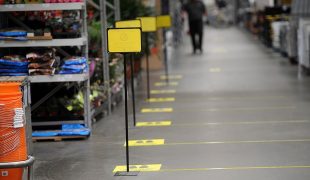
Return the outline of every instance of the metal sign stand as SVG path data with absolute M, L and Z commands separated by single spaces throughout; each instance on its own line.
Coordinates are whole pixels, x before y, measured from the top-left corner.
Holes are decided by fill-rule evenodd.
M 135 127 L 136 125 L 136 114 L 135 99 L 135 94 L 134 79 L 134 54 L 131 55 L 131 61 L 130 59 L 131 63 L 131 86 L 132 96 L 132 100 L 133 116 L 133 123 Z
M 117 172 L 116 171 L 115 176 L 137 176 L 139 172 L 134 171 L 130 171 L 129 147 L 129 132 L 128 123 L 128 98 L 127 81 L 127 58 L 125 53 L 124 56 L 124 82 L 125 100 L 125 121 L 126 139 L 126 171 L 122 172 Z
M 166 40 L 167 42 L 166 37 L 166 29 L 163 29 L 163 43 L 164 47 L 163 52 L 164 50 L 164 55 L 165 71 L 165 77 L 167 85 L 168 87 L 169 81 L 169 74 L 168 59 L 167 49 Z
M 146 48 L 145 46 L 146 60 L 146 64 L 147 80 L 147 100 L 149 100 L 151 98 L 150 93 L 150 79 L 149 64 L 149 46 L 148 33 L 145 33 L 145 44 Z

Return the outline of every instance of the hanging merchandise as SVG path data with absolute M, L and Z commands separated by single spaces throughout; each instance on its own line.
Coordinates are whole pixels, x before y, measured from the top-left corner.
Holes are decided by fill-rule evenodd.
M 308 18 L 301 18 L 299 21 L 298 40 L 298 56 L 299 64 L 303 66 L 303 67 L 310 68 L 310 62 L 309 52 L 310 54 L 309 47 L 310 29 L 310 19 Z

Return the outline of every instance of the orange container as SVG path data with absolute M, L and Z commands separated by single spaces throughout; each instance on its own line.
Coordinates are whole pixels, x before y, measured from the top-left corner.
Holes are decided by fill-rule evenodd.
M 27 151 L 26 136 L 25 127 L 21 128 L 5 127 L 6 126 L 1 127 L 1 124 L 13 124 L 13 120 L 15 115 L 14 110 L 16 108 L 22 108 L 22 94 L 20 88 L 20 83 L 0 83 L 0 116 L 2 113 L 3 117 L 0 123 L 0 150 L 4 153 L 0 153 L 0 162 L 14 162 L 23 161 L 27 159 Z M 0 169 L 0 180 L 22 180 L 23 175 L 23 171 L 22 167 L 17 169 Z

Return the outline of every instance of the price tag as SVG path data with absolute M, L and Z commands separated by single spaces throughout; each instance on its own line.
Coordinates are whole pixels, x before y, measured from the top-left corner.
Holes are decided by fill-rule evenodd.
M 50 7 L 50 4 L 48 3 L 44 3 L 46 4 L 42 4 L 42 7 L 46 8 Z

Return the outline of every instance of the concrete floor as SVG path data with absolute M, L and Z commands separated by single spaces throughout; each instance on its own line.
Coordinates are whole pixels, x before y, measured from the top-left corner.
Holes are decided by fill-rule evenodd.
M 144 180 L 199 180 L 203 179 L 220 180 L 310 180 L 310 93 L 310 78 L 300 74 L 297 67 L 290 65 L 286 59 L 266 48 L 251 36 L 241 30 L 233 28 L 219 30 L 207 28 L 205 39 L 205 54 L 192 56 L 189 40 L 185 41 L 184 45 L 173 53 L 173 57 L 170 61 L 170 70 L 171 74 L 184 76 L 179 80 L 172 80 L 178 82 L 179 86 L 161 87 L 155 87 L 153 83 L 161 81 L 159 77 L 164 72 L 153 72 L 151 78 L 153 90 L 176 89 L 176 94 L 153 95 L 153 97 L 172 97 L 176 98 L 175 102 L 155 103 L 145 103 L 145 94 L 142 90 L 138 92 L 137 104 L 139 111 L 137 117 L 138 121 L 156 121 L 171 120 L 173 125 L 165 127 L 146 127 L 130 128 L 130 139 L 134 140 L 153 139 L 165 139 L 165 145 L 136 147 L 130 147 L 131 164 L 145 165 L 150 164 L 161 164 L 161 170 L 156 172 L 140 172 L 137 177 L 114 177 L 112 172 L 116 165 L 125 165 L 124 130 L 124 119 L 123 110 L 121 106 L 114 111 L 113 115 L 95 124 L 93 134 L 89 140 L 81 141 L 47 142 L 34 144 L 35 154 L 37 161 L 35 165 L 35 180 L 123 180 L 127 179 Z M 172 113 L 140 113 L 141 108 L 174 108 Z

